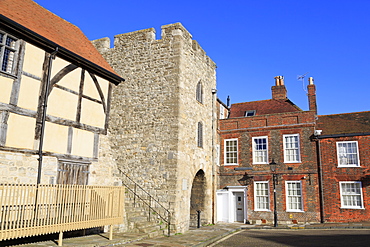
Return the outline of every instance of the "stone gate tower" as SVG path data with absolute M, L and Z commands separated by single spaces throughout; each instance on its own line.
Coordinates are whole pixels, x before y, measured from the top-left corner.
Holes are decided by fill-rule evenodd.
M 212 223 L 214 216 L 215 166 L 216 118 L 215 114 L 216 93 L 216 85 L 215 64 L 206 54 L 196 41 L 192 40 L 192 35 L 179 23 L 162 26 L 162 37 L 157 41 L 155 37 L 155 30 L 152 28 L 115 36 L 114 47 L 110 49 L 110 42 L 108 38 L 92 41 L 112 67 L 127 80 L 113 91 L 110 125 L 110 132 L 113 154 L 118 166 L 141 186 L 161 201 L 164 205 L 168 205 L 173 216 L 171 228 L 178 232 L 182 232 L 195 223 L 197 211 L 200 210 L 202 223 Z

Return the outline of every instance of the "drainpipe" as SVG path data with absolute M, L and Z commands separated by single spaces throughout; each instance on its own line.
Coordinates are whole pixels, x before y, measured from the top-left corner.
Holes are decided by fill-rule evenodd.
M 37 184 L 38 186 L 41 182 L 42 167 L 43 157 L 43 151 L 42 153 L 44 136 L 47 107 L 48 98 L 49 94 L 50 81 L 52 66 L 52 62 L 55 58 L 55 56 L 58 51 L 58 47 L 56 47 L 54 52 L 52 52 L 49 56 L 47 77 L 44 95 L 44 98 L 42 108 L 41 130 L 40 137 L 38 155 L 39 155 L 38 162 L 38 167 Z
M 320 209 L 320 222 L 323 223 L 325 222 L 324 207 L 324 201 L 323 184 L 321 158 L 321 151 L 320 138 L 319 140 L 318 136 L 315 136 L 316 145 L 317 153 L 318 172 L 319 178 L 318 176 L 319 182 L 319 191 Z
M 217 91 L 216 89 L 212 89 L 212 224 L 215 224 L 215 192 L 216 188 L 215 177 L 215 165 L 216 165 L 214 152 L 215 152 L 215 128 L 215 105 L 216 103 L 215 98 Z

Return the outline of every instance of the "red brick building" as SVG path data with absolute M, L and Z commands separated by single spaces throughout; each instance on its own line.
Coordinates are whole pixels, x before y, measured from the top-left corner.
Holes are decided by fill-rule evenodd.
M 329 222 L 351 222 L 368 221 L 370 218 L 370 155 L 370 111 L 364 112 L 352 113 L 318 116 L 317 129 L 320 130 L 317 136 L 317 143 L 320 150 L 319 168 L 322 174 L 322 179 L 321 198 L 323 203 L 322 210 L 322 220 Z
M 287 91 L 282 76 L 277 76 L 275 80 L 276 85 L 272 87 L 272 99 L 234 104 L 231 105 L 229 118 L 220 120 L 219 129 L 221 140 L 220 144 L 219 189 L 217 193 L 217 215 L 219 221 L 238 221 L 256 223 L 270 223 L 276 220 L 280 223 L 293 223 L 318 222 L 320 217 L 319 184 L 317 166 L 316 144 L 312 139 L 315 132 L 316 116 L 316 90 L 311 77 L 308 87 L 309 111 L 303 111 L 287 98 Z M 271 171 L 272 163 L 276 163 L 276 169 Z M 274 184 L 276 188 L 274 195 Z

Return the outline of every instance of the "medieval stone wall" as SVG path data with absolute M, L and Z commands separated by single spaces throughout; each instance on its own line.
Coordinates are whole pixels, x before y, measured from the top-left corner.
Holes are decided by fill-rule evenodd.
M 185 230 L 189 227 L 190 211 L 190 199 L 193 180 L 198 171 L 202 170 L 205 175 L 205 182 L 201 183 L 208 203 L 202 207 L 202 219 L 204 223 L 211 221 L 212 213 L 212 168 L 214 157 L 212 145 L 215 138 L 212 112 L 215 106 L 215 96 L 211 91 L 216 88 L 215 71 L 215 65 L 195 40 L 193 42 L 191 34 L 179 23 L 162 26 L 162 39 L 155 40 L 155 32 L 153 28 L 115 36 L 114 47 L 110 49 L 110 43 L 108 38 L 92 41 L 110 64 L 126 81 L 113 90 L 109 135 L 114 158 L 121 169 L 152 194 L 157 197 L 162 204 L 169 207 L 174 216 L 175 231 L 180 232 Z M 197 147 L 197 130 L 199 121 L 203 127 L 203 147 Z M 196 90 L 198 82 L 202 82 L 203 90 L 203 103 L 196 101 Z

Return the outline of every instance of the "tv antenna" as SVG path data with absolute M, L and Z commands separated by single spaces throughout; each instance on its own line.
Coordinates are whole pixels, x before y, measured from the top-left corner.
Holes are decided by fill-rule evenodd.
M 303 89 L 307 94 L 307 91 L 304 86 L 304 80 L 305 76 L 310 72 L 306 72 L 306 73 L 302 75 L 298 75 L 297 78 L 297 80 L 301 80 L 302 81 L 302 85 Z

